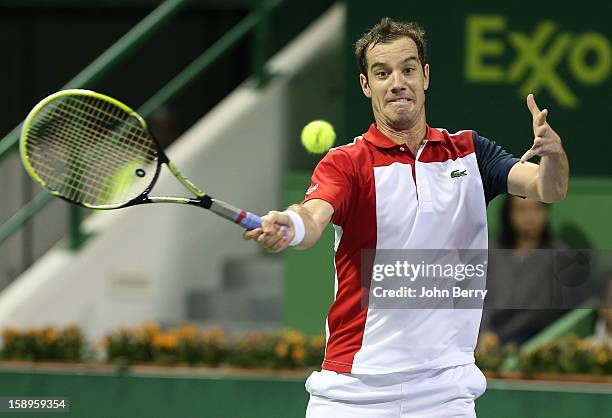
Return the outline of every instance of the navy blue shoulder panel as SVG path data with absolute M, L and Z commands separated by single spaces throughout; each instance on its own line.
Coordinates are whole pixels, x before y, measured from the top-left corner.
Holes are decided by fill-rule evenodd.
M 509 171 L 520 159 L 510 154 L 494 142 L 484 137 L 479 136 L 477 132 L 473 131 L 473 139 L 477 161 L 483 183 L 486 202 L 487 205 L 494 198 L 501 194 L 507 193 L 507 182 Z

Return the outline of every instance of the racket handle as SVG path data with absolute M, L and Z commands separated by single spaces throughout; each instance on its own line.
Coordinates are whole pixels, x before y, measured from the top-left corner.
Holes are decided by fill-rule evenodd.
M 238 214 L 234 222 L 246 229 L 249 230 L 255 229 L 261 227 L 262 221 L 260 217 L 247 211 L 241 210 Z
M 248 230 L 255 229 L 261 227 L 261 218 L 253 213 L 240 209 L 226 202 L 220 200 L 209 198 L 210 205 L 207 207 L 214 213 L 239 225 Z
M 242 211 L 239 215 L 244 217 L 240 221 L 236 220 L 234 221 L 246 229 L 249 230 L 255 229 L 261 227 L 262 221 L 260 217 L 256 215 L 246 211 Z M 284 236 L 288 236 L 288 230 L 287 232 L 288 225 L 280 224 L 283 227 L 285 227 Z

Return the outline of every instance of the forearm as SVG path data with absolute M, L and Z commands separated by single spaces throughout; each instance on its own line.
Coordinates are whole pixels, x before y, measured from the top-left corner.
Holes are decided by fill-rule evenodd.
M 569 162 L 566 154 L 562 151 L 561 153 L 542 156 L 539 164 L 538 173 L 538 190 L 539 200 L 548 203 L 559 201 L 564 199 L 567 193 L 568 188 L 569 170 Z

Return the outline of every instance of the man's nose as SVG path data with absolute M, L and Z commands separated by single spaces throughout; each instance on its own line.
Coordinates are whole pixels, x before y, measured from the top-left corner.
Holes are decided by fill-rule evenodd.
M 400 72 L 396 71 L 392 73 L 392 84 L 391 89 L 394 94 L 398 92 L 402 91 L 406 89 L 406 82 L 404 77 L 402 73 Z

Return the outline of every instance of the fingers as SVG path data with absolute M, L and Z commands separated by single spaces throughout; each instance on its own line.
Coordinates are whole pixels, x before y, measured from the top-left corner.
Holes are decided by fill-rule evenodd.
M 520 160 L 521 164 L 526 162 L 530 159 L 539 154 L 540 151 L 543 144 L 543 142 L 542 138 L 538 137 L 537 136 L 534 140 L 534 144 L 533 145 L 528 151 L 524 153 Z
M 536 137 L 537 138 L 541 138 L 546 136 L 549 131 L 549 126 L 548 124 L 544 124 L 539 126 L 538 126 L 534 129 L 534 133 Z
M 243 238 L 244 240 L 248 240 L 257 239 L 263 232 L 262 228 L 255 228 L 257 229 L 249 230 L 245 230 L 243 234 Z
M 283 223 L 285 215 L 280 212 L 276 211 L 270 211 L 268 214 L 262 217 L 262 228 L 264 233 L 271 233 L 277 229 L 278 225 Z
M 534 126 L 542 126 L 546 124 L 546 118 L 548 114 L 548 111 L 549 110 L 545 109 L 540 112 L 537 115 L 533 120 Z
M 528 109 L 531 113 L 533 120 L 534 141 L 532 146 L 520 159 L 521 163 L 524 163 L 536 155 L 544 156 L 562 152 L 562 148 L 558 134 L 553 130 L 547 122 L 548 109 L 540 110 L 536 102 L 533 94 L 529 94 L 526 100 Z
M 523 163 L 527 162 L 529 160 L 534 157 L 537 153 L 538 152 L 533 149 L 530 149 L 521 157 L 520 162 Z
M 548 114 L 548 109 L 540 110 L 535 101 L 533 94 L 529 94 L 527 97 L 527 105 L 532 115 L 533 121 L 534 129 L 539 126 L 542 126 L 546 124 L 546 118 Z M 533 132 L 537 135 L 540 135 L 536 132 Z
M 527 106 L 532 115 L 534 119 L 537 117 L 540 112 L 540 110 L 536 103 L 535 99 L 533 94 L 528 94 L 527 99 Z
M 290 242 L 287 236 L 286 227 L 282 227 L 278 226 L 274 232 L 264 233 L 258 237 L 257 241 L 259 245 L 267 251 L 272 252 L 277 252 L 286 248 Z
M 535 138 L 534 141 L 532 148 L 534 149 L 536 148 L 540 148 L 543 144 L 544 146 L 544 142 L 543 138 L 538 136 L 538 137 Z
M 243 235 L 243 239 L 251 239 L 256 240 L 257 244 L 269 252 L 277 252 L 286 248 L 293 238 L 294 232 L 290 224 L 290 219 L 284 212 L 270 211 L 268 214 L 262 217 L 262 227 L 249 231 L 245 231 Z

